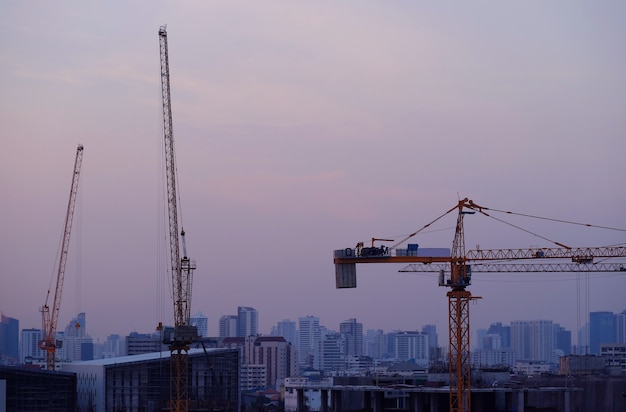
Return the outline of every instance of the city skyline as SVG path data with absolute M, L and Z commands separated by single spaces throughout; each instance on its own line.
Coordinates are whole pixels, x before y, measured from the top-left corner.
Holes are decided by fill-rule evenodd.
M 589 313 L 589 323 L 585 323 L 577 329 L 572 329 L 562 326 L 558 321 L 545 316 L 537 319 L 518 319 L 510 321 L 497 320 L 487 325 L 479 325 L 472 328 L 471 333 L 472 346 L 478 346 L 483 345 L 480 341 L 491 328 L 498 325 L 511 327 L 516 324 L 536 323 L 541 324 L 546 322 L 571 333 L 571 344 L 574 348 L 582 344 L 585 348 L 589 345 L 591 353 L 598 352 L 599 343 L 609 343 L 607 336 L 612 336 L 616 342 L 626 341 L 626 308 L 620 312 L 598 311 Z M 308 326 L 313 320 L 315 327 L 332 332 L 340 333 L 344 327 L 353 328 L 352 324 L 358 324 L 363 336 L 367 336 L 367 332 L 380 330 L 384 333 L 403 332 L 420 332 L 429 334 L 433 333 L 442 342 L 447 342 L 448 328 L 447 324 L 442 328 L 436 325 L 425 323 L 412 328 L 403 328 L 367 327 L 356 318 L 347 319 L 336 325 L 325 324 L 320 317 L 313 315 L 308 315 L 297 318 L 284 317 L 273 324 L 268 331 L 260 331 L 256 334 L 249 336 L 283 336 L 290 339 L 292 334 L 298 334 L 301 327 L 308 328 L 314 326 Z M 65 333 L 65 336 L 88 336 L 98 342 L 104 342 L 111 336 L 120 334 L 112 333 L 102 336 L 93 336 L 86 327 L 85 323 L 86 316 L 84 312 L 73 317 L 59 333 Z M 238 316 L 234 315 L 223 315 L 215 322 L 216 330 L 202 337 L 246 337 L 238 332 L 239 327 Z M 201 310 L 191 317 L 193 322 L 202 322 L 203 328 L 210 324 L 209 319 Z M 235 322 L 230 327 L 231 333 L 222 334 L 220 323 L 224 320 L 232 318 Z M 155 330 L 130 330 L 120 336 L 127 336 L 132 333 L 147 334 L 159 333 Z M 279 333 L 287 323 L 291 323 L 293 330 L 285 334 Z M 260 317 L 255 308 L 238 306 L 248 312 L 253 311 L 256 317 Z M 82 322 L 82 327 L 76 327 L 76 332 L 71 332 L 78 319 Z M 28 328 L 20 325 L 18 330 L 42 330 L 39 328 Z M 610 316 L 612 324 L 607 328 L 606 322 Z M 6 318 L 19 319 L 8 316 L 0 312 Z M 601 318 L 603 322 L 596 320 Z M 581 341 L 581 334 L 584 334 Z
M 367 328 L 410 330 L 429 324 L 448 329 L 447 289 L 438 287 L 437 274 L 399 273 L 395 264 L 358 267 L 358 288 L 335 290 L 333 252 L 376 238 L 402 240 L 467 197 L 486 207 L 554 219 L 525 222 L 512 216 L 507 226 L 479 214 L 465 217 L 466 249 L 553 247 L 555 242 L 572 247 L 624 245 L 626 192 L 620 189 L 624 174 L 626 85 L 625 70 L 626 4 L 615 2 L 598 6 L 584 1 L 539 3 L 511 2 L 485 5 L 358 2 L 239 4 L 224 1 L 177 4 L 141 1 L 131 4 L 116 1 L 96 4 L 2 2 L 0 10 L 2 146 L 0 153 L 1 214 L 0 259 L 0 309 L 26 328 L 41 328 L 40 309 L 52 284 L 76 144 L 85 146 L 59 320 L 62 326 L 77 313 L 88 312 L 90 333 L 96 338 L 173 323 L 173 305 L 164 255 L 161 104 L 158 28 L 167 23 L 179 194 L 189 256 L 196 261 L 190 313 L 203 310 L 214 333 L 220 315 L 233 313 L 236 303 L 259 310 L 259 330 L 265 333 L 287 313 L 295 319 L 312 313 L 330 326 L 355 317 Z M 470 325 L 473 331 L 497 321 L 550 318 L 572 331 L 583 322 L 585 312 L 623 310 L 626 272 L 610 273 L 474 274 L 469 291 L 483 298 L 470 306 Z M 454 217 L 410 239 L 424 248 L 451 248 L 454 237 Z M 590 224 L 612 229 L 560 224 L 555 220 Z

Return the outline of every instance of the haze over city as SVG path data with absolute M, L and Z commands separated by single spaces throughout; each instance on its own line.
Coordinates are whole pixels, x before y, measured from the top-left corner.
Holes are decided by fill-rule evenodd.
M 399 273 L 396 264 L 358 266 L 358 288 L 337 291 L 331 252 L 376 238 L 401 239 L 443 214 L 465 196 L 486 207 L 615 229 L 610 230 L 511 217 L 505 219 L 528 232 L 475 215 L 464 220 L 467 249 L 554 247 L 552 240 L 572 247 L 624 245 L 626 225 L 624 181 L 626 70 L 626 4 L 573 2 L 488 2 L 452 5 L 350 1 L 338 3 L 132 2 L 111 1 L 104 4 L 28 2 L 0 3 L 2 149 L 0 153 L 0 274 L 0 310 L 27 328 L 42 326 L 39 311 L 55 273 L 55 258 L 63 225 L 76 146 L 83 143 L 85 150 L 59 323 L 61 327 L 80 311 L 88 314 L 90 335 L 101 339 L 112 333 L 151 332 L 159 321 L 172 324 L 173 310 L 164 268 L 162 129 L 158 28 L 167 23 L 178 182 L 189 256 L 196 260 L 191 313 L 201 310 L 209 319 L 209 331 L 217 334 L 218 319 L 242 306 L 256 307 L 262 334 L 282 319 L 313 315 L 330 329 L 353 317 L 367 329 L 414 330 L 433 323 L 444 340 L 448 316 L 446 289 L 437 287 L 437 274 Z M 588 311 L 624 311 L 626 272 L 597 274 L 475 274 L 470 292 L 484 298 L 471 306 L 471 328 L 483 328 L 496 321 L 551 319 L 576 333 Z M 410 241 L 423 247 L 452 247 L 455 214 Z

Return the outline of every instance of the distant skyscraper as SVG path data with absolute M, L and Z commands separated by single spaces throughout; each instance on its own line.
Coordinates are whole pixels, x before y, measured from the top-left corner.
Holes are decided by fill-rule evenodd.
M 258 336 L 258 314 L 257 310 L 251 307 L 243 307 L 239 306 L 238 309 L 238 331 L 237 336 L 241 337 L 254 336 Z
M 358 322 L 353 318 L 340 323 L 340 334 L 344 342 L 344 355 L 349 356 L 361 356 L 363 353 L 363 324 Z
M 238 317 L 234 315 L 225 315 L 220 318 L 219 323 L 219 337 L 236 337 L 238 333 Z
M 314 356 L 313 366 L 315 369 L 322 370 L 326 372 L 343 369 L 346 365 L 344 351 L 345 353 L 343 336 L 336 332 L 325 331 L 327 332 L 322 333 L 320 339 L 317 343 L 317 349 Z
M 40 329 L 36 329 L 23 329 L 21 332 L 20 357 L 20 363 L 25 363 L 25 359 L 28 358 L 43 360 L 45 359 L 45 354 L 39 347 L 39 342 L 42 338 L 42 332 Z
M 125 339 L 117 334 L 113 334 L 108 336 L 105 345 L 104 343 L 103 356 L 105 358 L 109 358 L 123 356 L 125 355 Z
M 511 346 L 515 354 L 516 360 L 530 360 L 530 327 L 528 321 L 513 321 L 511 324 Z
M 296 329 L 296 323 L 286 318 L 285 320 L 278 322 L 276 329 L 277 336 L 283 336 L 287 342 L 295 345 L 297 340 Z
M 429 348 L 428 335 L 425 333 L 414 331 L 404 331 L 396 334 L 395 339 L 396 358 L 399 360 L 414 361 L 416 365 L 426 367 L 428 367 L 429 361 Z
M 490 325 L 489 330 L 488 328 L 487 334 L 496 334 L 500 335 L 501 339 L 501 348 L 511 348 L 511 326 L 504 326 L 499 322 Z
M 190 317 L 190 324 L 197 327 L 198 335 L 202 337 L 208 337 L 208 318 L 200 311 L 194 315 Z
M 552 362 L 555 347 L 555 337 L 554 324 L 548 320 L 537 320 L 530 322 L 530 360 L 535 361 L 548 362 Z
M 556 349 L 555 336 L 555 324 L 549 320 L 535 320 L 533 321 L 515 321 L 511 323 L 511 345 L 515 352 L 516 359 L 521 360 L 547 362 L 552 362 L 554 357 L 554 350 Z
M 62 351 L 57 353 L 58 357 L 63 360 L 75 361 L 82 360 L 90 360 L 93 356 L 93 341 L 86 331 L 87 326 L 85 313 L 81 312 L 67 324 L 64 331 L 63 340 L 63 346 Z M 87 351 L 87 353 L 83 355 L 83 350 Z
M 626 343 L 626 309 L 623 312 L 615 315 L 615 343 Z
M 299 340 L 299 362 L 303 365 L 312 364 L 314 354 L 317 350 L 317 345 L 321 337 L 321 332 L 318 317 L 311 316 L 299 317 L 299 328 L 298 332 Z
M 557 324 L 555 327 L 555 345 L 556 349 L 562 350 L 564 355 L 570 355 L 572 352 L 572 348 L 571 331 L 567 330 L 561 326 Z
M 612 312 L 602 311 L 597 312 L 590 312 L 590 354 L 595 355 L 600 355 L 600 343 L 615 343 L 615 317 Z
M 431 353 L 431 356 L 435 354 L 437 350 L 438 346 L 438 338 L 436 330 L 436 325 L 435 325 L 429 324 L 431 325 L 424 325 L 422 328 L 422 332 L 427 334 L 429 338 L 429 345 Z
M 6 316 L 0 312 L 0 364 L 17 365 L 19 360 L 19 320 Z

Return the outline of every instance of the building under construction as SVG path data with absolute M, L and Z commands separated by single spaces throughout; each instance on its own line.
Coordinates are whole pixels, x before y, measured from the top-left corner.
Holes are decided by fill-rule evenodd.
M 72 373 L 58 372 L 36 369 L 0 366 L 0 411 L 13 412 L 23 411 L 36 412 L 64 412 L 77 410 L 77 380 L 76 375 Z
M 76 377 L 78 411 L 125 411 L 148 412 L 168 410 L 170 390 L 170 351 L 151 353 L 67 364 L 63 366 L 64 371 L 74 372 Z M 188 383 L 189 411 L 239 411 L 239 351 L 235 349 L 208 348 L 208 349 L 190 349 L 189 354 Z

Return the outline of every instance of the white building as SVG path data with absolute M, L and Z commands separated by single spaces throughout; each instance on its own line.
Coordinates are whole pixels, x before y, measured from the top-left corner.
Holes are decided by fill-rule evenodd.
M 24 364 L 26 358 L 45 360 L 45 353 L 38 346 L 39 342 L 42 338 L 42 333 L 40 329 L 36 329 L 24 329 L 21 331 L 20 352 L 20 363 Z
M 322 370 L 328 372 L 344 369 L 345 368 L 344 341 L 342 337 L 339 333 L 327 331 L 327 332 L 321 334 L 321 337 L 317 345 L 317 349 L 314 356 L 313 369 Z
M 236 337 L 238 329 L 238 317 L 233 315 L 225 315 L 220 318 L 219 323 L 219 337 Z
M 510 348 L 502 348 L 498 349 L 476 349 L 470 352 L 472 366 L 485 367 L 494 367 L 498 366 L 511 367 L 515 365 L 515 352 Z
M 429 347 L 428 334 L 422 332 L 412 331 L 404 331 L 402 332 L 398 332 L 395 337 L 395 348 L 396 358 L 399 360 L 413 360 L 417 366 L 428 367 L 429 361 Z
M 302 365 L 312 364 L 318 343 L 321 337 L 321 331 L 318 317 L 311 316 L 299 317 L 299 325 L 298 336 L 299 346 L 298 350 L 299 356 L 299 363 Z
M 196 327 L 199 337 L 208 337 L 208 318 L 200 311 L 194 315 L 190 317 L 190 324 Z
M 251 307 L 244 307 L 240 306 L 238 309 L 237 336 L 243 337 L 252 336 L 258 336 L 258 314 L 257 310 Z
M 552 321 L 546 320 L 535 320 L 533 321 L 515 321 L 511 323 L 511 345 L 515 352 L 517 360 L 552 363 L 555 349 L 556 349 L 555 334 L 555 325 Z

